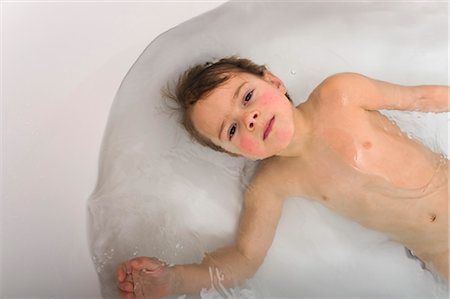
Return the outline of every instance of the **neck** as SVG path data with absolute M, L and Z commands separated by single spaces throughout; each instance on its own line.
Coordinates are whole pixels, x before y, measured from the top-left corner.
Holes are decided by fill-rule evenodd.
M 304 103 L 293 108 L 293 119 L 295 128 L 293 137 L 291 142 L 287 148 L 280 152 L 277 156 L 284 157 L 300 156 L 304 151 L 306 145 L 311 135 L 312 129 L 312 119 L 308 116 L 311 114 L 307 112 L 307 105 Z

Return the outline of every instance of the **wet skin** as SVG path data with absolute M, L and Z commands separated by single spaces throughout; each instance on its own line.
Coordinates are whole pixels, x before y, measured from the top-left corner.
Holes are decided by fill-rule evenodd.
M 378 96 L 379 91 L 366 86 L 370 81 L 353 74 L 336 76 L 324 81 L 310 96 L 306 102 L 293 109 L 292 118 L 286 108 L 285 89 L 280 80 L 269 73 L 265 82 L 254 81 L 251 75 L 242 74 L 231 79 L 229 83 L 212 94 L 207 100 L 199 102 L 191 115 L 200 132 L 207 136 L 213 136 L 210 131 L 215 128 L 214 119 L 225 119 L 225 126 L 238 125 L 230 141 L 225 138 L 213 141 L 229 151 L 248 157 L 259 154 L 256 158 L 264 158 L 268 155 L 277 155 L 265 161 L 259 172 L 277 172 L 278 179 L 260 173 L 260 184 L 280 185 L 272 188 L 289 196 L 300 196 L 315 199 L 332 209 L 370 228 L 385 232 L 415 252 L 429 267 L 448 278 L 448 160 L 430 150 L 400 131 L 398 127 L 373 108 L 409 108 L 410 103 L 399 97 L 395 103 L 367 100 Z M 244 99 L 244 105 L 223 101 L 245 81 L 243 97 L 247 96 L 245 88 L 253 92 L 251 100 Z M 275 115 L 270 133 L 265 140 L 260 139 L 267 126 L 267 121 Z M 206 120 L 209 126 L 197 120 Z M 285 146 L 288 139 L 292 142 Z M 406 89 L 403 93 L 411 92 Z
M 286 89 L 280 79 L 269 72 L 262 78 L 247 74 L 235 74 L 222 86 L 213 91 L 208 97 L 196 103 L 191 115 L 196 129 L 229 152 L 253 159 L 263 159 L 245 195 L 244 208 L 236 244 L 212 253 L 199 265 L 186 265 L 169 268 L 172 286 L 168 293 L 196 293 L 203 287 L 210 285 L 207 269 L 215 266 L 225 274 L 224 284 L 232 285 L 253 275 L 261 264 L 273 239 L 284 201 L 287 197 L 306 197 L 320 202 L 331 209 L 369 228 L 384 232 L 410 249 L 425 263 L 427 268 L 443 278 L 448 279 L 449 232 L 448 213 L 449 183 L 449 164 L 447 159 L 410 138 L 377 110 L 382 109 L 414 110 L 439 112 L 448 110 L 448 86 L 428 86 L 406 87 L 375 80 L 356 74 L 345 73 L 329 77 L 318 86 L 304 103 L 294 107 L 285 96 Z M 118 268 L 119 287 L 124 273 Z M 143 257 L 142 264 L 155 265 Z
M 369 228 L 384 232 L 410 249 L 425 262 L 427 268 L 448 279 L 448 250 L 449 228 L 448 222 L 449 174 L 449 164 L 446 158 L 433 152 L 401 132 L 399 128 L 379 112 L 345 105 L 341 99 L 337 98 L 320 99 L 313 96 L 301 109 L 314 116 L 311 120 L 311 129 L 307 146 L 301 156 L 286 158 L 279 157 L 267 162 L 267 168 L 287 169 L 283 176 L 289 183 L 289 196 L 305 196 L 318 201 L 333 210 Z

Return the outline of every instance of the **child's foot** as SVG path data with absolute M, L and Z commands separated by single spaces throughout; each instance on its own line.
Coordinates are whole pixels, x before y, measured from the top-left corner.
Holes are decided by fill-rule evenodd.
M 155 258 L 143 257 L 138 257 L 123 263 L 118 268 L 116 273 L 117 281 L 121 296 L 126 299 L 143 298 L 162 298 L 166 296 L 170 293 L 170 272 L 168 266 L 164 263 Z

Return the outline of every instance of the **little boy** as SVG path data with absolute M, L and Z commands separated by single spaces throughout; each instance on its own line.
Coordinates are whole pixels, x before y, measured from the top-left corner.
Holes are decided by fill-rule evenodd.
M 118 287 L 123 298 L 159 298 L 172 294 L 193 294 L 211 286 L 211 276 L 214 285 L 221 284 L 226 287 L 232 287 L 253 276 L 261 265 L 272 242 L 285 198 L 293 197 L 309 197 L 365 226 L 385 233 L 404 245 L 425 263 L 426 268 L 445 279 L 449 277 L 449 237 L 448 206 L 449 164 L 447 159 L 410 138 L 377 110 L 384 109 L 436 112 L 449 111 L 448 86 L 422 86 L 406 87 L 376 80 L 355 73 L 340 73 L 327 78 L 313 91 L 305 102 L 297 106 L 293 106 L 282 81 L 264 67 L 245 59 L 231 57 L 222 59 L 215 63 L 195 66 L 181 76 L 174 96 L 182 112 L 182 122 L 188 132 L 202 144 L 233 155 L 262 160 L 244 196 L 244 207 L 235 244 L 207 254 L 200 264 L 168 266 L 155 258 L 139 257 L 119 265 L 117 272 Z

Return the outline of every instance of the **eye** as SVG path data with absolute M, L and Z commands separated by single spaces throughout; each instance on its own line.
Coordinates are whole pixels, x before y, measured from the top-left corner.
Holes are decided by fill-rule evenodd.
M 245 95 L 244 100 L 244 104 L 246 104 L 251 100 L 254 90 L 251 90 L 250 92 Z
M 234 135 L 236 131 L 236 124 L 234 124 L 229 128 L 228 133 L 228 137 L 230 141 Z

